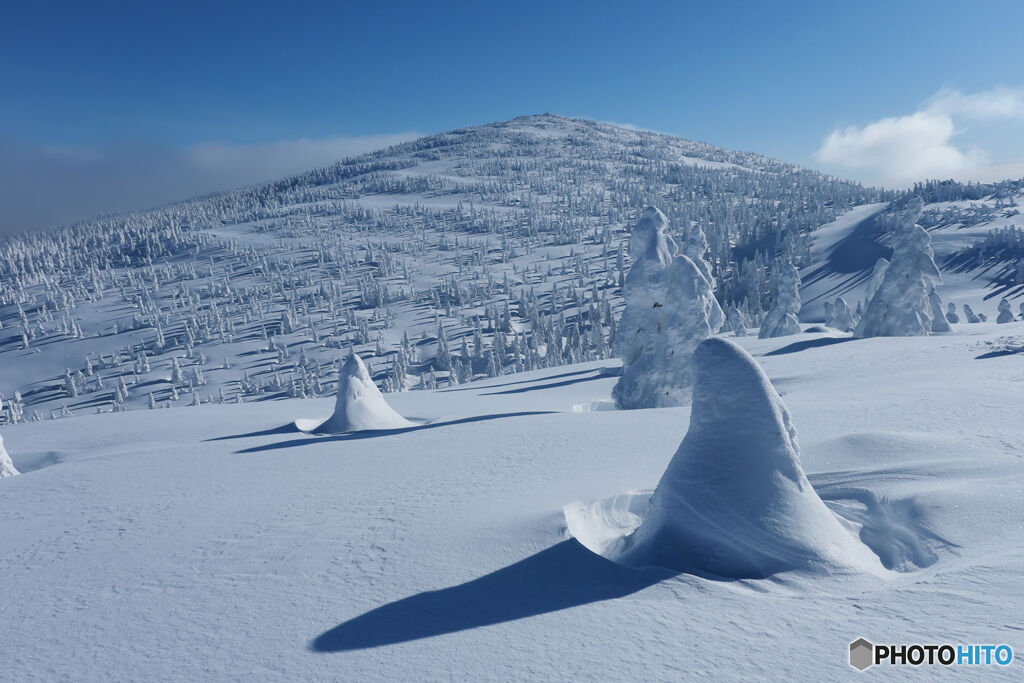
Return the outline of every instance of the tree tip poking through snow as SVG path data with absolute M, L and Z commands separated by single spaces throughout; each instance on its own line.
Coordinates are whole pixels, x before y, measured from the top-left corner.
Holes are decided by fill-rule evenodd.
M 634 566 L 660 566 L 680 571 L 734 578 L 763 578 L 782 571 L 797 570 L 820 572 L 858 568 L 872 570 L 881 567 L 877 558 L 823 502 L 811 486 L 800 465 L 797 438 L 788 410 L 762 370 L 748 353 L 731 341 L 717 337 L 704 340 L 692 354 L 693 399 L 689 430 L 660 481 L 641 526 L 620 543 L 613 559 Z
M 352 353 L 339 373 L 338 389 L 334 413 L 325 420 L 315 420 L 301 419 L 295 421 L 296 427 L 302 431 L 307 432 L 336 434 L 355 431 L 400 429 L 413 426 L 412 422 L 408 421 L 391 408 L 372 379 L 366 366 L 358 354 Z

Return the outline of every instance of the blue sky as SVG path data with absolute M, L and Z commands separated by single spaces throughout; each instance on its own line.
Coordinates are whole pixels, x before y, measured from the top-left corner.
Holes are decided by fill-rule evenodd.
M 899 169 L 979 177 L 1024 169 L 1024 115 L 1015 108 L 1024 101 L 1023 1 L 778 2 L 662 3 L 585 2 L 193 3 L 18 3 L 0 0 L 0 158 L 0 175 L 18 175 L 17 196 L 0 196 L 0 202 L 26 201 L 0 219 L 24 227 L 108 208 L 131 208 L 290 172 L 405 137 L 547 111 L 629 124 L 771 156 L 871 182 L 907 183 Z M 83 173 L 91 181 L 66 202 L 54 197 L 53 184 L 82 184 Z

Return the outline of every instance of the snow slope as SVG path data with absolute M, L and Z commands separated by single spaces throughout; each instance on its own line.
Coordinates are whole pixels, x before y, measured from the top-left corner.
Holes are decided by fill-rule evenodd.
M 925 204 L 924 217 L 943 282 L 936 290 L 945 303 L 955 303 L 959 312 L 965 303 L 995 321 L 997 304 L 1001 298 L 1007 297 L 1013 302 L 1024 301 L 1024 282 L 1008 283 L 1004 269 L 1008 263 L 966 264 L 958 256 L 961 251 L 982 239 L 991 231 L 1009 227 L 1024 228 L 1024 214 L 1017 212 L 1016 203 L 1024 202 L 1024 193 L 1018 192 L 1009 199 L 1015 202 L 1015 206 L 1006 206 L 1007 197 L 992 196 L 977 200 Z M 815 230 L 811 252 L 812 264 L 801 270 L 803 307 L 799 318 L 805 322 L 821 322 L 824 318 L 824 303 L 842 296 L 852 308 L 864 301 L 873 266 L 878 258 L 891 258 L 891 224 L 885 219 L 889 204 L 875 203 L 854 208 L 834 221 Z
M 861 526 L 859 538 L 887 569 L 878 576 L 781 572 L 764 579 L 734 580 L 620 566 L 588 550 L 633 515 L 662 475 L 688 427 L 688 408 L 605 411 L 615 379 L 611 361 L 576 364 L 433 391 L 388 395 L 399 414 L 429 423 L 383 434 L 303 435 L 289 425 L 298 416 L 328 413 L 331 399 L 293 400 L 72 417 L 52 422 L 4 426 L 2 436 L 21 475 L 0 481 L 0 661 L 4 680 L 293 680 L 677 679 L 690 678 L 834 680 L 848 673 L 847 644 L 861 635 L 877 642 L 993 642 L 1024 648 L 1024 548 L 1019 544 L 1024 516 L 1023 323 L 983 323 L 938 337 L 858 339 L 816 334 L 761 340 L 751 336 L 736 340 L 763 366 L 799 428 L 802 467 L 815 490 L 834 512 Z M 956 673 L 1019 678 L 1017 664 Z M 933 668 L 904 672 L 930 679 Z

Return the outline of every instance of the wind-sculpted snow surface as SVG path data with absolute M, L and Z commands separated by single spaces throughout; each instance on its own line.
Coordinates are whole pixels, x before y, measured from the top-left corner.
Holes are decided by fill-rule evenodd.
M 626 305 L 615 341 L 615 352 L 623 359 L 623 375 L 612 391 L 615 402 L 622 409 L 650 408 L 683 405 L 688 402 L 690 382 L 689 356 L 698 343 L 716 333 L 724 323 L 724 315 L 714 295 L 712 286 L 694 263 L 684 255 L 675 253 L 676 245 L 664 232 L 668 220 L 658 209 L 648 207 L 635 227 L 629 243 L 635 261 L 626 278 L 623 295 Z
M 351 354 L 341 370 L 334 413 L 324 421 L 301 419 L 295 421 L 296 427 L 302 431 L 335 434 L 366 430 L 388 430 L 409 427 L 413 424 L 401 416 L 389 406 L 369 374 L 368 370 L 358 354 Z
M 825 572 L 855 568 L 879 569 L 879 561 L 818 497 L 801 468 L 796 432 L 786 407 L 757 362 L 737 344 L 719 337 L 701 342 L 693 356 L 694 391 L 689 430 L 656 488 L 642 524 L 634 534 L 624 539 L 617 559 L 626 564 L 641 566 L 654 565 L 685 571 L 728 577 L 761 578 L 791 569 Z
M 893 256 L 880 285 L 873 295 L 855 333 L 859 337 L 928 335 L 934 331 L 948 331 L 948 324 L 942 311 L 942 303 L 934 289 L 943 281 L 935 263 L 929 233 L 915 223 L 921 213 L 923 204 L 921 198 L 914 196 L 896 210 L 896 226 L 893 236 Z

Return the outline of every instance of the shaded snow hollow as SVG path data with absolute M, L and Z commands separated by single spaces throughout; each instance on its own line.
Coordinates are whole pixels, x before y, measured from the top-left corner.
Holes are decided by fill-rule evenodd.
M 372 379 L 364 363 L 358 354 L 352 353 L 341 370 L 338 385 L 338 390 L 333 414 L 325 420 L 307 419 L 297 419 L 294 424 L 300 431 L 335 434 L 354 431 L 399 429 L 413 426 L 413 423 L 404 418 L 388 405 L 380 391 Z
M 804 570 L 822 573 L 849 569 L 881 570 L 878 558 L 856 538 L 856 529 L 828 509 L 809 482 L 801 467 L 796 432 L 786 407 L 760 366 L 739 345 L 721 338 L 709 338 L 696 347 L 692 361 L 694 388 L 689 429 L 658 485 L 637 531 L 610 546 L 608 557 L 632 566 L 659 566 L 687 572 L 737 578 L 763 578 L 782 571 Z

